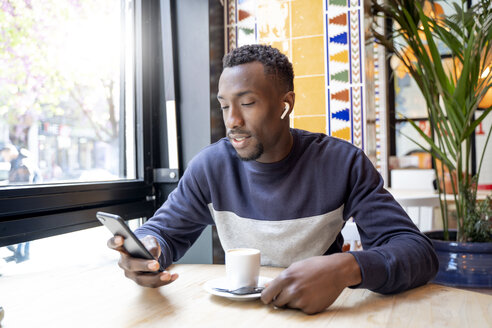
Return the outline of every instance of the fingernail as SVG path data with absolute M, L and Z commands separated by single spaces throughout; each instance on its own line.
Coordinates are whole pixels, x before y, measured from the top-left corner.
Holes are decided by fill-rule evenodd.
M 160 276 L 160 280 L 163 281 L 169 281 L 171 277 L 170 274 L 166 272 L 167 273 L 164 273 Z
M 148 268 L 151 270 L 158 270 L 159 266 L 158 262 L 154 261 L 148 264 Z

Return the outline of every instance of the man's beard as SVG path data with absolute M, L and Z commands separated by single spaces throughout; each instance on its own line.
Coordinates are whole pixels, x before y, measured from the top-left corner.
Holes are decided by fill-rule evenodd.
M 250 161 L 258 159 L 263 153 L 264 152 L 264 148 L 262 143 L 258 143 L 255 148 L 254 151 L 249 156 L 245 157 L 240 156 L 239 153 L 237 153 L 239 158 L 243 161 Z

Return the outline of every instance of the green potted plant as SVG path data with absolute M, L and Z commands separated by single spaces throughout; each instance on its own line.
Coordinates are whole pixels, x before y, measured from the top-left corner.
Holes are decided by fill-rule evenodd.
M 491 132 L 487 133 L 485 146 L 482 150 L 476 174 L 472 176 L 471 157 L 471 139 L 476 128 L 491 111 L 492 106 L 477 111 L 478 106 L 491 87 L 492 81 L 492 0 L 479 0 L 468 9 L 466 0 L 459 0 L 453 4 L 454 13 L 444 16 L 441 8 L 435 1 L 413 0 L 396 0 L 386 1 L 370 0 L 373 17 L 383 17 L 393 22 L 391 30 L 384 34 L 378 33 L 376 28 L 371 29 L 375 39 L 397 58 L 416 83 L 425 99 L 431 134 L 427 135 L 414 121 L 408 120 L 423 139 L 424 143 L 413 140 L 419 147 L 431 154 L 436 175 L 444 231 L 427 234 L 433 239 L 443 272 L 438 274 L 435 281 L 456 286 L 481 286 L 492 287 L 492 225 L 490 197 L 477 202 L 477 184 Z M 467 262 L 465 269 L 457 263 L 450 265 L 453 256 L 439 254 L 438 248 L 455 245 L 477 247 L 483 250 L 472 256 L 464 254 L 465 250 L 451 249 Z M 479 269 L 469 262 L 479 258 L 485 259 L 489 266 L 483 267 L 482 261 Z M 457 221 L 457 231 L 448 229 L 453 211 Z M 444 61 L 439 50 L 445 48 L 449 58 Z M 470 278 L 472 271 L 478 272 L 479 276 Z M 457 267 L 456 272 L 449 272 L 449 267 Z M 466 277 L 457 277 L 462 272 Z

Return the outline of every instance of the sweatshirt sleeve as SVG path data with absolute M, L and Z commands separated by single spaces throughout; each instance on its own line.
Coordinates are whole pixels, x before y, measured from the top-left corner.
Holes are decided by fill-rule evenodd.
M 396 293 L 425 284 L 436 275 L 438 268 L 438 260 L 430 240 L 418 230 L 406 213 L 389 192 L 384 189 L 382 178 L 365 155 L 359 150 L 351 166 L 350 185 L 344 216 L 348 218 L 353 217 L 358 229 L 361 239 L 363 250 L 350 253 L 356 258 L 361 270 L 362 282 L 352 288 L 366 288 L 379 293 Z
M 195 174 L 192 162 L 185 172 L 176 189 L 170 194 L 165 202 L 156 212 L 153 217 L 136 230 L 135 233 L 138 238 L 142 238 L 148 235 L 154 236 L 158 241 L 162 251 L 159 260 L 162 266 L 166 268 L 181 258 L 197 239 L 207 225 L 213 224 L 213 220 L 207 206 L 207 195 L 203 193 L 197 180 L 201 176 Z

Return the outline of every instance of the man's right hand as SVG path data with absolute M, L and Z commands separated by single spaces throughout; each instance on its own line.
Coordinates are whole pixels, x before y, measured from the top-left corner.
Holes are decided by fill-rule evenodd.
M 124 271 L 126 277 L 133 280 L 138 284 L 145 287 L 150 287 L 154 288 L 169 284 L 178 278 L 178 274 L 174 273 L 172 274 L 167 271 L 160 272 L 156 272 L 159 268 L 159 264 L 157 260 L 147 260 L 133 257 L 123 248 L 124 238 L 120 236 L 116 236 L 109 239 L 107 243 L 108 247 L 119 252 L 121 257 L 118 264 Z M 159 258 L 161 251 L 160 246 L 155 237 L 147 236 L 140 240 L 155 258 Z

